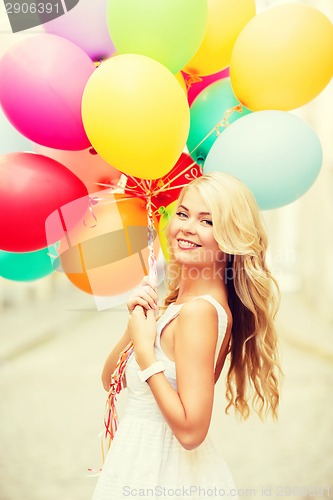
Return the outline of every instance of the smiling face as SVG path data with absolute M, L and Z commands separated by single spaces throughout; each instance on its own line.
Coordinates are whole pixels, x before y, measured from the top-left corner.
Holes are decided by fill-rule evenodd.
M 223 255 L 213 235 L 213 227 L 212 216 L 208 208 L 195 188 L 191 188 L 186 190 L 184 195 L 176 209 L 175 214 L 168 228 L 168 236 L 171 252 L 176 262 L 182 265 L 188 265 L 201 267 L 213 264 L 218 261 L 221 262 Z

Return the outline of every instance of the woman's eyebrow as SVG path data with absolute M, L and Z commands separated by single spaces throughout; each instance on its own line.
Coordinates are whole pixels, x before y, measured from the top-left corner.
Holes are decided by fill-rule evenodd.
M 207 215 L 211 216 L 211 213 L 209 212 L 201 212 L 197 215 Z M 187 211 L 189 211 L 188 208 L 183 205 L 179 205 L 178 209 L 181 208 L 182 208 Z

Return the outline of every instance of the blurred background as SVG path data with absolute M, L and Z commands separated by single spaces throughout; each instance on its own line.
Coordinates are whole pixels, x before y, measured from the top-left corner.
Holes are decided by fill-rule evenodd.
M 226 366 L 216 387 L 216 399 L 211 431 L 234 475 L 240 498 L 333 498 L 333 413 L 332 398 L 333 376 L 333 135 L 333 86 L 332 81 L 319 96 L 307 105 L 293 111 L 315 129 L 321 140 L 324 154 L 323 167 L 315 183 L 301 199 L 282 208 L 263 212 L 270 243 L 269 252 L 270 265 L 280 284 L 282 299 L 278 320 L 280 355 L 284 376 L 281 391 L 281 403 L 278 423 L 267 420 L 264 424 L 254 415 L 246 423 L 224 414 L 225 400 L 224 394 Z M 74 287 L 61 272 L 33 282 L 19 283 L 0 278 L 0 423 L 0 500 L 83 500 L 91 498 L 97 477 L 88 477 L 87 468 L 98 468 L 101 463 L 99 433 L 102 429 L 106 392 L 101 388 L 100 375 L 104 359 L 125 329 L 127 318 L 126 305 L 120 304 L 98 311 L 92 297 Z M 17 39 L 30 34 L 10 34 L 5 13 L 1 4 L 0 48 L 2 53 Z M 305 0 L 299 3 L 311 5 L 322 11 L 333 21 L 333 0 Z M 287 3 L 279 0 L 256 0 L 258 12 L 271 6 Z M 120 415 L 126 402 L 126 390 L 119 397 Z M 160 297 L 165 293 L 161 284 Z

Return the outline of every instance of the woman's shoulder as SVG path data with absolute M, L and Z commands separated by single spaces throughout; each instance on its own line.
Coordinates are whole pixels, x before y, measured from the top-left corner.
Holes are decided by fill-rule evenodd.
M 214 304 L 205 296 L 198 296 L 182 304 L 180 310 L 179 315 L 184 317 L 190 315 L 199 316 L 204 313 L 212 315 L 216 315 L 217 310 Z
M 232 314 L 230 309 L 228 303 L 209 294 L 205 294 L 194 298 L 191 300 L 183 304 L 180 310 L 179 314 L 183 317 L 187 317 L 191 316 L 195 318 L 203 316 L 208 317 L 217 318 L 215 317 L 224 318 L 227 322 L 228 326 L 232 325 Z
M 205 342 L 214 341 L 216 342 L 219 330 L 219 318 L 217 309 L 215 308 L 213 304 L 201 297 L 198 297 L 187 302 L 181 305 L 177 320 L 174 327 L 174 339 L 182 339 L 187 343 L 195 345 L 199 342 L 201 344 L 205 338 Z
M 201 296 L 191 299 L 193 300 L 188 301 L 181 305 L 177 325 L 182 329 L 186 324 L 186 327 L 194 331 L 195 330 L 204 328 L 206 331 L 210 329 L 216 331 L 218 330 L 218 326 L 222 315 L 226 317 L 226 313 L 223 307 L 214 301 L 205 296 Z

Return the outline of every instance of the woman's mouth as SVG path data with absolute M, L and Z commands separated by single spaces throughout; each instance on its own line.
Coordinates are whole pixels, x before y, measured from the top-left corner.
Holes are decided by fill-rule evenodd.
M 187 250 L 188 249 L 192 249 L 197 248 L 202 246 L 200 245 L 195 243 L 188 240 L 178 239 L 178 246 L 179 248 Z

